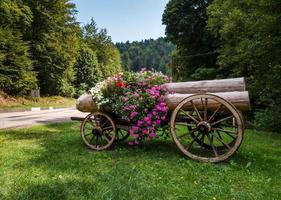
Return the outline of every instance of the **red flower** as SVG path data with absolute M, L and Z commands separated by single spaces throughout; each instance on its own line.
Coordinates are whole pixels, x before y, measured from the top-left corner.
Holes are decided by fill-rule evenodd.
M 116 82 L 116 87 L 123 88 L 125 87 L 125 83 L 120 81 L 118 82 Z

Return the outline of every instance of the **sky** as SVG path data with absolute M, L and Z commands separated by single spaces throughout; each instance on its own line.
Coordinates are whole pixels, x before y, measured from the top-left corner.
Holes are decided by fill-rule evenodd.
M 155 39 L 165 35 L 165 27 L 162 23 L 162 15 L 166 5 L 169 0 L 72 0 L 72 2 L 76 4 L 76 7 L 78 11 L 76 18 L 82 25 L 88 23 L 92 17 L 100 28 L 106 28 L 114 43 L 115 42 L 138 41 L 151 38 Z

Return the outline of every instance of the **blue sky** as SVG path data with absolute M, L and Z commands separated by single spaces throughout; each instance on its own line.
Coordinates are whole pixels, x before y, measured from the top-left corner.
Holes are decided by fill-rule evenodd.
M 162 15 L 166 5 L 169 0 L 72 0 L 76 5 L 78 12 L 77 16 L 77 20 L 83 24 L 88 23 L 92 17 L 96 22 L 99 27 L 107 29 L 108 33 L 112 38 L 113 42 L 128 41 L 139 41 L 143 39 L 147 39 L 152 38 L 154 39 L 164 35 L 165 30 L 165 26 L 162 25 Z

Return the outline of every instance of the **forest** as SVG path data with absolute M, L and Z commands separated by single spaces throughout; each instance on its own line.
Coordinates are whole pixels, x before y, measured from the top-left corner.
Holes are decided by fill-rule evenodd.
M 164 25 L 166 25 L 166 34 L 167 40 L 175 44 L 178 48 L 173 52 L 172 61 L 172 72 L 174 80 L 194 80 L 236 77 L 245 77 L 248 91 L 249 89 L 252 109 L 247 115 L 248 121 L 252 123 L 255 127 L 272 131 L 280 131 L 281 127 L 281 91 L 280 87 L 281 73 L 281 14 L 280 12 L 281 2 L 273 0 L 243 0 L 239 1 L 227 0 L 170 0 L 165 9 L 162 20 Z
M 130 41 L 117 43 L 116 42 L 116 46 L 119 50 L 121 55 L 122 65 L 122 69 L 130 71 L 138 71 L 142 68 L 153 69 L 163 72 L 165 74 L 169 74 L 170 68 L 169 64 L 171 63 L 171 54 L 175 49 L 177 47 L 170 42 L 166 42 L 164 38 L 161 37 L 155 40 L 153 39 L 148 39 L 138 42 L 139 41 L 129 42 Z
M 68 0 L 53 1 L 47 0 L 38 1 L 36 0 L 0 0 L 0 89 L 11 95 L 29 95 L 30 91 L 37 88 L 40 88 L 41 95 L 48 96 L 53 95 L 72 96 L 84 90 L 89 89 L 93 84 L 102 79 L 121 71 L 121 62 L 119 52 L 108 35 L 106 29 L 99 29 L 93 19 L 92 21 L 81 28 L 75 17 L 76 12 L 75 5 Z
M 281 91 L 280 87 L 281 73 L 281 15 L 280 10 L 281 2 L 273 0 L 242 0 L 238 1 L 226 0 L 170 0 L 163 11 L 162 22 L 166 27 L 166 38 L 152 39 L 146 39 L 141 41 L 113 43 L 106 29 L 98 27 L 93 18 L 88 24 L 81 26 L 76 19 L 77 11 L 74 4 L 69 0 L 52 1 L 48 0 L 0 0 L 0 89 L 8 94 L 20 96 L 29 95 L 31 90 L 39 88 L 42 96 L 60 95 L 65 96 L 78 96 L 99 81 L 123 70 L 137 71 L 143 67 L 159 70 L 172 76 L 174 81 L 180 81 L 245 77 L 250 94 L 252 109 L 247 115 L 249 125 L 272 131 L 280 131 L 281 125 Z

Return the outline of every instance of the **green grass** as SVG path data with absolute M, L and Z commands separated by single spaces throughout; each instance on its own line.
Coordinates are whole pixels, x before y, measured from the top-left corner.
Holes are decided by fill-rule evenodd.
M 36 98 L 26 97 L 12 97 L 3 95 L 2 96 L 0 91 L 0 111 L 12 110 L 23 109 L 34 107 L 65 107 L 74 106 L 75 104 L 75 99 L 71 98 L 63 97 L 59 96 L 45 97 Z
M 149 143 L 144 143 L 136 147 L 129 146 L 125 143 L 117 144 L 111 151 L 94 152 L 86 148 L 80 139 L 78 123 L 65 123 L 61 124 L 54 124 L 26 129 L 0 131 L 0 199 L 95 199 L 210 199 L 280 199 L 281 195 L 281 134 L 268 133 L 251 130 L 246 130 L 245 139 L 238 153 L 228 162 L 216 164 L 199 163 L 183 157 L 172 141 L 159 139 Z

